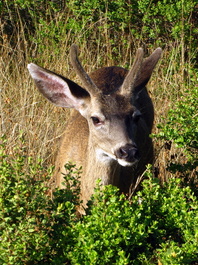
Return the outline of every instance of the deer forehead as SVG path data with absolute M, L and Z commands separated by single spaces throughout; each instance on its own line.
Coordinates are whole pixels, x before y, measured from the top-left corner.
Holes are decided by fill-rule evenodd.
M 98 96 L 91 98 L 91 114 L 96 113 L 100 113 L 106 117 L 116 116 L 123 117 L 130 114 L 134 112 L 135 108 L 130 102 L 130 99 L 118 94 L 115 94 L 107 95 L 102 94 Z

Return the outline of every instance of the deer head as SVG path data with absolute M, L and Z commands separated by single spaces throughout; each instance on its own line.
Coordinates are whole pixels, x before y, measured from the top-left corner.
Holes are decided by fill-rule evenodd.
M 70 55 L 72 66 L 83 84 L 81 86 L 64 77 L 40 67 L 32 63 L 28 65 L 28 69 L 36 84 L 40 92 L 50 101 L 58 106 L 64 107 L 75 108 L 87 120 L 89 127 L 89 140 L 90 144 L 95 150 L 97 158 L 104 163 L 108 163 L 115 159 L 121 166 L 131 166 L 140 159 L 140 153 L 136 142 L 138 125 L 140 124 L 147 130 L 146 134 L 149 135 L 152 125 L 145 121 L 144 108 L 138 109 L 138 102 L 141 94 L 150 78 L 153 70 L 161 55 L 161 49 L 157 48 L 149 57 L 143 60 L 143 49 L 139 48 L 136 53 L 135 59 L 131 69 L 128 73 L 124 69 L 116 67 L 107 67 L 88 75 L 79 61 L 78 56 L 78 48 L 74 43 L 71 47 Z M 147 102 L 143 103 L 146 107 Z M 80 128 L 75 129 L 80 130 Z

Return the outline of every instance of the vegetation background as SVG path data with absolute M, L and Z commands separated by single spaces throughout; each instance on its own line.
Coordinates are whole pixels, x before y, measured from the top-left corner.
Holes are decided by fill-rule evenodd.
M 197 0 L 168 0 L 110 1 L 104 0 L 66 1 L 0 0 L 0 22 L 1 66 L 0 109 L 1 153 L 0 182 L 1 188 L 0 195 L 0 261 L 4 264 L 197 264 L 198 256 L 198 222 L 196 214 L 197 207 L 198 127 L 198 73 L 197 69 L 198 12 Z M 147 87 L 155 106 L 155 120 L 153 135 L 156 156 L 152 174 L 163 182 L 169 179 L 175 180 L 162 187 L 151 176 L 151 170 L 147 173 L 150 177 L 141 194 L 134 196 L 132 207 L 130 202 L 119 196 L 114 188 L 107 188 L 106 195 L 112 202 L 109 207 L 97 194 L 101 194 L 100 188 L 96 191 L 95 200 L 98 206 L 93 206 L 86 218 L 76 219 L 75 208 L 79 192 L 76 180 L 71 176 L 80 174 L 69 164 L 68 166 L 67 186 L 73 180 L 73 185 L 77 187 L 73 193 L 67 191 L 55 191 L 52 202 L 49 198 L 52 192 L 49 186 L 51 171 L 59 140 L 64 132 L 69 111 L 50 104 L 38 93 L 27 71 L 27 63 L 34 62 L 78 82 L 68 59 L 69 50 L 72 43 L 79 44 L 81 60 L 88 73 L 102 66 L 117 65 L 128 68 L 132 63 L 136 49 L 141 46 L 147 56 L 158 46 L 162 47 L 163 55 Z M 150 204 L 138 204 L 139 197 L 145 197 Z M 123 228 L 121 233 L 111 231 L 112 227 L 105 224 Z M 107 219 L 101 220 L 101 209 L 106 209 Z M 141 225 L 136 230 L 132 231 L 130 227 L 138 221 Z M 145 218 L 135 219 L 134 211 Z M 152 223 L 154 219 L 164 221 L 164 227 L 161 222 Z M 128 236 L 135 233 L 133 240 Z M 105 229 L 100 230 L 100 222 Z M 170 213 L 169 208 L 177 209 Z M 110 240 L 111 233 L 116 236 Z M 149 222 L 146 216 L 152 217 Z M 152 209 L 148 214 L 147 208 Z

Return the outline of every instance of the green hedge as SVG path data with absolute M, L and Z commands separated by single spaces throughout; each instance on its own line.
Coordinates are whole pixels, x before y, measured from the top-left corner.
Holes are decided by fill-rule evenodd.
M 196 39 L 197 29 L 197 18 L 196 0 L 190 0 L 186 1 L 180 0 L 176 1 L 168 0 L 158 1 L 146 0 L 124 1 L 120 0 L 110 1 L 106 0 L 66 1 L 47 1 L 39 0 L 35 1 L 29 0 L 9 0 L 1 1 L 2 33 L 9 35 L 10 42 L 14 43 L 19 39 L 14 39 L 20 32 L 20 38 L 23 38 L 37 48 L 43 50 L 47 41 L 58 52 L 58 45 L 63 45 L 63 43 L 70 43 L 77 39 L 80 45 L 86 41 L 92 46 L 95 45 L 103 46 L 104 44 L 113 46 L 113 52 L 115 56 L 119 56 L 120 52 L 119 45 L 124 45 L 125 49 L 130 45 L 135 45 L 138 43 L 164 45 L 177 43 L 189 48 L 191 52 L 191 57 L 193 56 L 193 52 L 197 47 Z
M 49 198 L 50 188 L 46 188 L 45 181 L 49 181 L 41 173 L 45 171 L 40 164 L 32 165 L 31 160 L 27 158 L 29 163 L 29 174 L 24 162 L 26 158 L 19 156 L 13 159 L 6 155 L 1 150 L 0 181 L 0 263 L 13 265 L 36 264 L 117 264 L 156 264 L 160 262 L 164 264 L 196 264 L 198 253 L 198 202 L 190 187 L 183 187 L 180 180 L 175 178 L 169 180 L 162 188 L 157 180 L 152 178 L 148 172 L 148 179 L 143 181 L 143 188 L 129 201 L 124 195 L 120 195 L 117 188 L 112 186 L 101 187 L 98 184 L 85 217 L 78 218 L 76 214 L 76 208 L 79 204 L 78 171 L 71 165 L 67 165 L 68 173 L 66 177 L 66 189 L 53 191 L 53 199 Z

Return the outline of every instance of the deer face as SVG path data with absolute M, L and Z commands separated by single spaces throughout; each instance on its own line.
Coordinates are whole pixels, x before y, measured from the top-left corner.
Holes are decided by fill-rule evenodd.
M 136 142 L 136 132 L 141 113 L 131 104 L 129 99 L 119 94 L 105 95 L 100 94 L 96 97 L 91 97 L 88 103 L 83 105 L 83 107 L 79 110 L 82 116 L 86 118 L 89 126 L 90 138 L 90 145 L 95 149 L 96 155 L 98 160 L 105 163 L 111 163 L 112 160 L 116 160 L 120 165 L 125 166 L 131 166 L 138 161 L 140 157 Z

